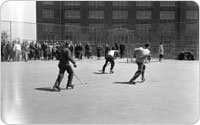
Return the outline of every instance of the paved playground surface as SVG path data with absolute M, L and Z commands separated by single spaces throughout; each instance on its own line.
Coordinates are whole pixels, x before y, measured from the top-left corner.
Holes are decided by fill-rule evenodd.
M 104 59 L 100 60 L 92 59 L 84 59 L 81 61 L 77 61 L 77 68 L 73 70 L 77 76 L 84 82 L 89 84 L 80 85 L 80 83 L 74 76 L 75 89 L 63 90 L 60 92 L 52 92 L 51 89 L 58 75 L 57 61 L 40 61 L 18 62 L 2 62 L 1 66 L 2 114 L 2 120 L 9 123 L 49 124 L 47 123 L 58 124 L 62 123 L 65 124 L 100 124 L 98 123 L 107 124 L 143 124 L 147 123 L 155 124 L 170 123 L 172 124 L 193 123 L 197 121 L 199 116 L 199 61 L 188 61 L 166 60 L 159 62 L 154 58 L 151 63 L 147 63 L 146 75 L 146 80 L 143 84 L 139 82 L 133 85 L 127 83 L 134 74 L 137 69 L 137 65 L 134 63 L 126 63 L 126 59 L 117 59 L 114 70 L 114 74 L 102 74 L 98 71 L 101 70 L 104 63 Z M 60 86 L 64 88 L 67 82 L 67 73 L 64 78 Z M 109 72 L 109 65 L 105 71 Z

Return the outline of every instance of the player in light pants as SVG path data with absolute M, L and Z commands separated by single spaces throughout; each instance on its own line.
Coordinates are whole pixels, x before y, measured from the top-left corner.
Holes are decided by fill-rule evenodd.
M 136 71 L 134 76 L 131 78 L 129 82 L 135 84 L 135 80 L 141 75 L 142 75 L 142 82 L 146 81 L 145 80 L 144 75 L 146 67 L 144 64 L 145 59 L 148 55 L 149 57 L 150 51 L 149 52 L 150 44 L 148 43 L 146 43 L 144 48 L 140 47 L 141 48 L 136 48 L 135 50 L 136 62 L 138 66 L 138 70 Z

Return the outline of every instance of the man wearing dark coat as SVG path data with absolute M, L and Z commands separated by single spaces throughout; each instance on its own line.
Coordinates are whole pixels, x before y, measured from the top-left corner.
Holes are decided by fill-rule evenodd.
M 66 87 L 66 89 L 71 88 L 73 89 L 74 87 L 72 84 L 73 77 L 74 73 L 72 68 L 69 62 L 70 62 L 75 66 L 73 67 L 77 67 L 76 64 L 71 55 L 71 52 L 69 48 L 69 44 L 67 41 L 64 46 L 64 47 L 61 48 L 59 62 L 58 66 L 59 70 L 59 73 L 56 81 L 53 87 L 54 92 L 55 91 L 59 91 L 61 90 L 60 85 L 61 82 L 64 76 L 65 71 L 67 71 L 69 75 L 68 76 L 68 81 Z

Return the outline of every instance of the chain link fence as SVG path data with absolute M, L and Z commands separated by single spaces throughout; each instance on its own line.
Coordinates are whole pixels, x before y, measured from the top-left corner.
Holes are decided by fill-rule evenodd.
M 158 58 L 158 50 L 160 42 L 164 42 L 165 58 L 176 58 L 177 54 L 181 51 L 190 51 L 195 54 L 196 59 L 198 58 L 199 46 L 199 32 L 198 26 L 199 26 L 198 22 L 191 22 L 187 24 L 185 23 L 171 23 L 149 24 L 137 24 L 132 26 L 124 25 L 120 25 L 120 27 L 114 26 L 106 27 L 103 25 L 90 25 L 90 27 L 85 27 L 71 23 L 65 25 L 45 23 L 29 23 L 21 22 L 1 21 L 1 42 L 14 41 L 12 40 L 23 41 L 36 41 L 40 42 L 44 41 L 51 42 L 61 42 L 67 40 L 72 40 L 74 45 L 81 43 L 83 47 L 83 49 L 86 44 L 90 44 L 92 50 L 92 54 L 96 56 L 96 50 L 98 44 L 102 47 L 103 51 L 100 52 L 104 55 L 104 50 L 106 43 L 111 47 L 119 48 L 120 44 L 125 45 L 125 49 L 124 56 L 132 59 L 132 55 L 134 48 L 142 46 L 147 42 L 151 43 L 151 56 L 154 58 Z M 185 30 L 181 31 L 177 30 L 179 26 L 183 26 Z

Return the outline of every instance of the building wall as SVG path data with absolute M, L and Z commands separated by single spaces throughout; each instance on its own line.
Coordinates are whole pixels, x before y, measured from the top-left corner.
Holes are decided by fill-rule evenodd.
M 38 40 L 60 40 L 71 39 L 75 41 L 85 40 L 89 40 L 99 42 L 111 41 L 124 42 L 131 41 L 132 44 L 149 42 L 159 45 L 160 42 L 164 42 L 169 49 L 168 58 L 174 58 L 174 55 L 176 55 L 181 51 L 192 51 L 198 59 L 199 39 L 199 16 L 199 9 L 197 4 L 193 2 L 183 1 L 161 1 L 163 2 L 155 1 L 109 1 L 55 1 L 37 1 L 37 21 L 38 25 L 37 28 L 38 34 L 37 36 Z M 134 33 L 131 37 L 124 36 L 119 33 L 113 32 L 112 33 L 108 32 L 116 28 L 123 28 L 134 31 Z M 152 48 L 153 53 L 157 53 L 158 49 L 156 47 Z

